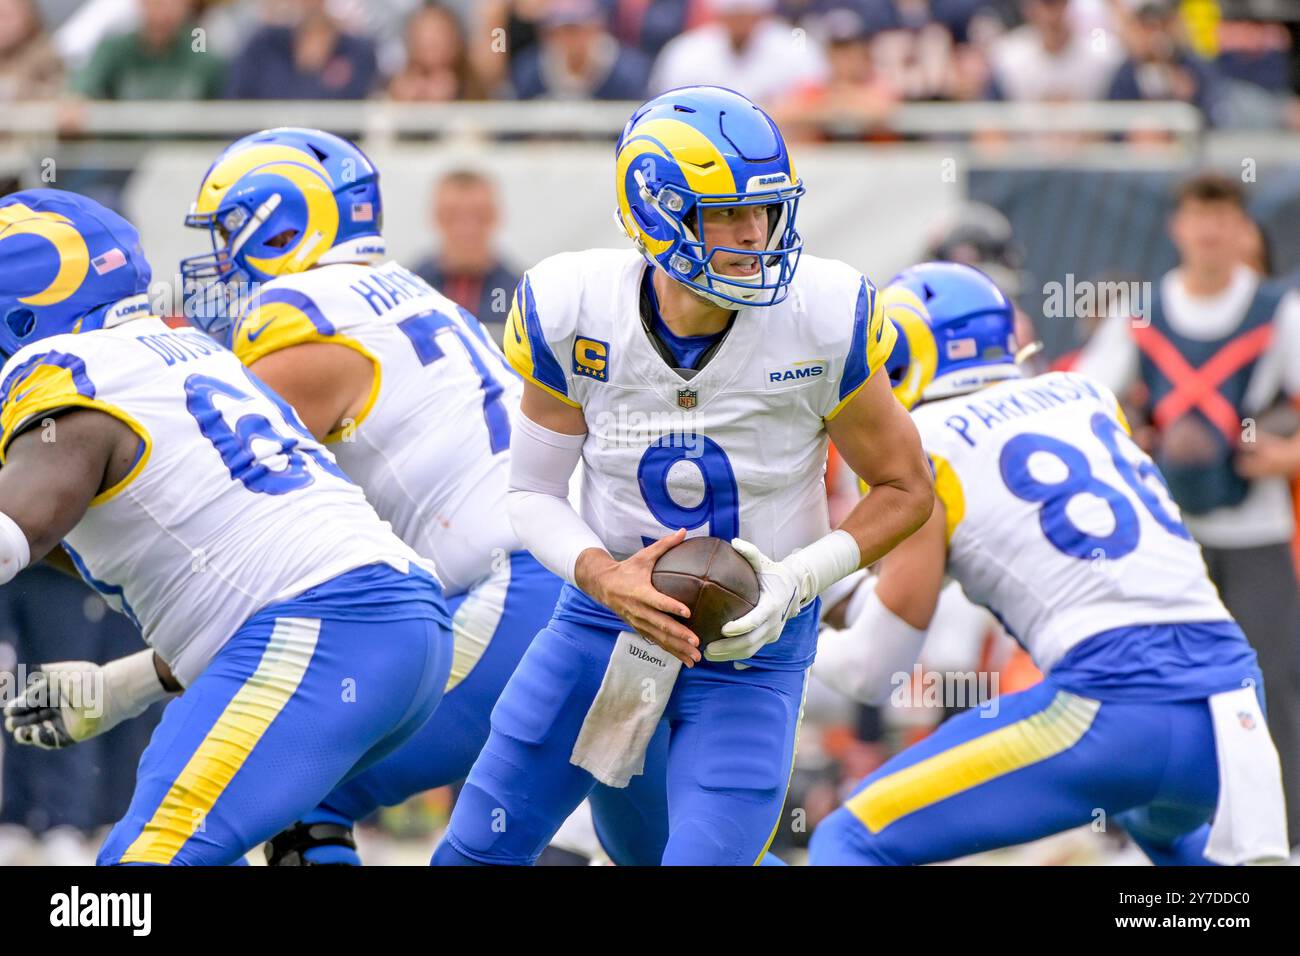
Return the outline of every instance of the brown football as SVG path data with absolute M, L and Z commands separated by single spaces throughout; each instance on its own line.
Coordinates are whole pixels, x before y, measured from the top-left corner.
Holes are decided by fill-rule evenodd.
M 660 556 L 652 572 L 652 583 L 657 590 L 678 600 L 690 608 L 691 616 L 683 622 L 699 637 L 701 648 L 722 637 L 721 628 L 726 623 L 742 616 L 754 607 L 759 598 L 760 588 L 757 575 L 749 563 L 725 540 L 713 537 L 697 537 L 688 539 Z

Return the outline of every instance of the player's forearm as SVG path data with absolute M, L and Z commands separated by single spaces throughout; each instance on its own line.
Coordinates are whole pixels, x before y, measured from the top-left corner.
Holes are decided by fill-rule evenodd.
M 840 529 L 850 534 L 858 544 L 862 565 L 869 565 L 877 561 L 924 524 L 934 508 L 934 490 L 927 474 L 920 474 L 872 485 L 870 491 L 855 507 L 841 524 Z
M 512 489 L 507 496 L 507 511 L 513 527 L 523 546 L 546 568 L 570 583 L 582 587 L 576 572 L 578 560 L 586 552 L 594 550 L 605 553 L 604 548 L 596 534 L 574 510 L 567 499 L 540 492 Z

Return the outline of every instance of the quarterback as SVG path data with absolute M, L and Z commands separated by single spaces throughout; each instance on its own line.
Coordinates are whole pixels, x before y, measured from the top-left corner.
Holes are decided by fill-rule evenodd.
M 89 673 L 45 676 L 61 695 L 81 676 L 80 696 L 98 698 L 79 734 L 90 735 L 173 691 L 185 690 L 168 708 L 139 764 L 134 799 L 98 854 L 100 863 L 232 864 L 313 807 L 340 782 L 387 754 L 417 730 L 437 707 L 451 665 L 452 642 L 446 605 L 431 566 L 397 538 L 296 415 L 228 352 L 194 330 L 174 331 L 149 314 L 147 291 L 151 274 L 134 229 L 118 215 L 79 195 L 48 189 L 15 193 L 0 201 L 0 348 L 6 359 L 0 382 L 0 584 L 61 544 L 84 579 L 139 627 L 151 649 Z M 20 738 L 59 733 L 43 710 L 10 707 L 6 721 Z
M 815 653 L 818 593 L 862 564 L 877 559 L 927 519 L 933 503 L 932 483 L 915 428 L 879 372 L 896 335 L 874 309 L 875 288 L 848 265 L 803 254 L 795 213 L 804 190 L 774 122 L 743 95 L 710 86 L 669 91 L 636 109 L 616 147 L 617 221 L 636 248 L 559 254 L 538 264 L 520 281 L 505 333 L 506 356 L 525 382 L 512 445 L 508 512 L 524 546 L 566 582 L 551 622 L 536 636 L 493 711 L 491 733 L 465 784 L 434 864 L 529 864 L 598 780 L 618 787 L 639 772 L 646 739 L 667 726 L 669 830 L 664 864 L 753 864 L 761 861 L 776 830 L 792 764 L 807 670 Z M 689 533 L 729 539 L 759 573 L 761 600 L 701 653 L 697 637 L 679 620 L 688 610 L 650 585 L 653 561 Z M 823 477 L 829 437 L 873 490 L 837 530 L 830 530 Z M 567 501 L 569 477 L 583 463 L 581 515 Z
M 845 634 L 824 634 L 816 672 L 825 682 L 866 700 L 916 660 L 947 575 L 957 580 L 971 600 L 990 609 L 1046 675 L 1040 684 L 999 699 L 997 708 L 967 710 L 877 769 L 813 834 L 810 859 L 813 864 L 921 864 L 1021 843 L 1080 825 L 1121 825 L 1155 863 L 1187 865 L 1260 861 L 1287 857 L 1280 768 L 1264 717 L 1262 680 L 1254 652 L 1224 606 L 1155 464 L 1132 442 L 1114 394 L 1086 376 L 1059 372 L 1023 379 L 1015 363 L 1013 306 L 985 275 L 963 264 L 929 263 L 904 271 L 882 293 L 882 310 L 901 330 L 887 366 L 901 401 L 912 411 L 934 470 L 937 504 L 925 526 L 884 559 L 875 588 Z

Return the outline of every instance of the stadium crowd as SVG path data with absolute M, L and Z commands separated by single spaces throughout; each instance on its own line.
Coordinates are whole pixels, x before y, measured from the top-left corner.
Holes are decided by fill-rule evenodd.
M 1190 103 L 1216 128 L 1296 127 L 1297 23 L 1245 18 L 1215 0 L 957 0 L 412 0 L 91 0 L 0 0 L 0 103 L 69 96 L 99 100 L 166 99 L 383 99 L 427 103 L 487 99 L 638 100 L 687 83 L 723 83 L 749 92 L 800 138 L 863 138 L 903 102 L 1172 100 Z

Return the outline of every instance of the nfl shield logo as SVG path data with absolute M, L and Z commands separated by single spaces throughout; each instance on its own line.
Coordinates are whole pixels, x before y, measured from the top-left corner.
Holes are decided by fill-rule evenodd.
M 679 389 L 677 392 L 677 403 L 680 408 L 689 410 L 694 408 L 697 403 L 697 391 L 690 389 Z
M 1244 711 L 1239 711 L 1237 715 L 1241 726 L 1246 730 L 1253 730 L 1255 726 L 1255 722 L 1252 714 Z

